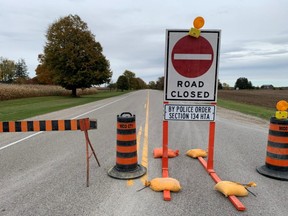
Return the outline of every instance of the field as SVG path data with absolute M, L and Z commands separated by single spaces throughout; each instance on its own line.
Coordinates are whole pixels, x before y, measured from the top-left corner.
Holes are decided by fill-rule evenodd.
M 121 95 L 127 93 L 127 91 L 124 92 L 120 91 L 111 91 L 103 89 L 100 90 L 96 88 L 83 89 L 77 89 L 77 95 L 80 97 L 71 97 L 71 92 L 59 86 L 37 85 L 27 85 L 5 84 L 0 83 L 0 121 L 12 121 L 24 119 L 43 114 L 80 105 L 115 96 Z
M 9 120 L 22 119 L 41 114 L 82 104 L 126 93 L 124 92 L 114 92 L 98 90 L 96 88 L 92 88 L 83 90 L 79 89 L 76 94 L 82 97 L 74 98 L 70 97 L 71 91 L 66 90 L 61 87 L 57 86 L 33 85 L 21 85 L 1 84 L 0 82 L 0 120 Z M 247 114 L 265 119 L 270 119 L 271 116 L 274 116 L 276 109 L 276 105 L 279 100 L 288 100 L 288 90 L 281 90 L 278 89 L 274 90 L 218 90 L 218 99 L 217 103 L 219 107 L 222 107 Z
M 259 106 L 264 108 L 265 107 L 271 109 L 275 109 L 276 112 L 276 106 L 277 102 L 281 100 L 285 100 L 288 101 L 288 90 L 279 90 L 275 89 L 277 90 L 219 90 L 218 93 L 218 98 L 220 99 L 234 101 L 239 103 L 243 103 L 251 105 Z
M 24 85 L 10 84 L 6 84 L 0 83 L 0 101 L 3 100 L 8 100 L 22 98 L 32 97 L 51 96 L 64 96 L 71 95 L 71 91 L 65 89 L 59 86 L 41 85 Z M 98 92 L 96 88 L 90 88 L 88 89 L 77 89 L 77 94 L 80 95 L 94 94 Z

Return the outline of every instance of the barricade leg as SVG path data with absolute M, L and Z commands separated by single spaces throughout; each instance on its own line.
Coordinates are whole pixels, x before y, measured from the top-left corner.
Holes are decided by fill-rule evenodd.
M 90 161 L 89 161 L 92 155 L 94 155 L 94 159 L 95 158 L 98 165 L 100 168 L 100 164 L 97 157 L 93 147 L 90 141 L 88 133 L 88 129 L 90 128 L 90 122 L 88 118 L 84 119 L 79 120 L 80 126 L 81 131 L 83 131 L 85 136 L 86 146 L 86 186 L 89 187 L 89 180 L 90 172 L 89 174 L 90 168 Z M 89 150 L 89 146 L 92 152 L 91 155 L 89 151 Z
M 207 168 L 209 170 L 213 170 L 214 164 L 214 148 L 215 132 L 215 122 L 210 122 L 209 125 L 209 136 L 208 151 Z
M 169 177 L 168 164 L 168 121 L 163 121 L 163 148 L 162 165 L 162 177 Z M 165 201 L 170 201 L 171 199 L 171 195 L 169 190 L 164 190 L 163 193 L 163 197 Z
M 214 160 L 214 149 L 215 131 L 215 122 L 210 122 L 209 129 L 209 134 L 208 153 L 208 157 L 207 162 L 202 158 L 204 157 L 198 157 L 198 160 L 204 168 L 208 173 L 215 183 L 217 183 L 221 181 L 220 177 L 218 176 L 214 170 L 214 164 L 213 166 Z M 236 196 L 228 196 L 228 198 L 230 201 L 238 211 L 243 211 L 246 209 L 245 207 L 239 200 Z
M 87 172 L 86 179 L 86 186 L 89 187 L 89 177 L 90 163 L 90 159 L 92 155 L 93 155 L 99 167 L 100 167 L 100 164 L 97 157 L 93 147 L 91 143 L 88 135 L 88 131 L 86 130 L 84 131 L 86 142 L 86 174 Z M 89 148 L 89 146 L 92 152 L 90 155 Z
M 210 171 L 207 167 L 207 163 L 202 157 L 198 157 L 198 159 L 199 161 L 208 173 L 215 183 L 217 183 L 221 181 L 220 177 L 216 174 L 214 170 L 212 172 L 211 168 Z M 244 211 L 246 208 L 240 201 L 236 196 L 228 196 L 228 198 L 230 201 L 238 211 Z

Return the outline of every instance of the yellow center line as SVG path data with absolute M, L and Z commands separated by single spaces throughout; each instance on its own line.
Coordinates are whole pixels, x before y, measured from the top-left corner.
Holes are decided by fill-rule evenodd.
M 147 97 L 145 106 L 146 112 L 145 124 L 144 131 L 144 138 L 143 143 L 142 156 L 141 165 L 145 167 L 147 170 L 146 174 L 145 175 L 141 177 L 141 181 L 145 186 L 145 182 L 148 178 L 148 136 L 149 118 L 149 92 L 148 90 Z M 141 141 L 140 143 L 142 132 L 142 127 L 141 125 L 137 134 L 137 152 L 139 152 Z M 127 186 L 133 186 L 134 184 L 134 180 L 130 179 L 132 180 L 127 180 Z
M 139 152 L 140 144 L 141 142 L 140 141 L 142 133 L 142 127 L 141 125 L 137 134 L 137 152 Z
M 139 150 L 141 142 L 142 128 L 142 127 L 141 125 L 137 134 L 137 142 L 136 140 L 137 144 L 136 142 L 137 146 L 137 152 L 139 152 Z M 127 180 L 127 186 L 133 186 L 134 184 L 134 183 L 133 179 L 129 179 L 131 180 Z
M 146 111 L 146 115 L 144 131 L 144 139 L 143 143 L 142 158 L 141 164 L 145 167 L 146 167 L 147 171 L 145 175 L 141 177 L 141 181 L 144 185 L 145 183 L 145 182 L 148 178 L 148 138 L 149 120 L 149 90 L 147 94 Z

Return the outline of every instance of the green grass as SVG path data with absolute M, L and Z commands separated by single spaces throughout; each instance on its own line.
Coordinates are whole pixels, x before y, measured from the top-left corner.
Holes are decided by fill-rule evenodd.
M 275 115 L 275 110 L 264 107 L 257 106 L 234 102 L 234 101 L 219 99 L 218 98 L 217 104 L 218 106 L 232 110 L 233 110 L 246 114 L 269 120 L 271 117 Z
M 69 96 L 53 96 L 35 97 L 2 101 L 0 101 L 0 121 L 11 121 L 20 120 L 43 114 L 60 110 L 80 105 L 107 98 L 120 95 L 127 93 L 127 92 L 104 91 L 100 91 L 99 93 L 91 95 L 86 95 L 79 97 L 74 98 Z M 269 120 L 271 116 L 274 116 L 276 110 L 263 107 L 245 104 L 227 100 L 218 99 L 217 105 L 221 107 L 237 111 L 243 113 Z
M 99 93 L 91 95 L 87 95 L 79 97 L 63 96 L 53 96 L 35 97 L 2 101 L 0 101 L 0 121 L 13 121 L 20 120 L 28 118 L 35 116 L 52 112 L 76 106 L 92 102 L 99 100 L 120 95 L 127 93 L 128 92 L 104 91 L 100 91 Z

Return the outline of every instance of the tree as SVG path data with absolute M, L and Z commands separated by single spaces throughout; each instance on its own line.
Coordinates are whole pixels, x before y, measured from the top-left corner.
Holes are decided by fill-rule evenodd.
M 234 86 L 235 89 L 252 89 L 253 87 L 252 83 L 249 81 L 248 80 L 248 79 L 244 77 L 239 77 L 241 78 L 238 78 Z
M 220 79 L 218 79 L 218 89 L 223 89 L 222 82 L 221 84 Z
M 120 89 L 122 90 L 120 91 L 128 90 L 129 88 L 129 83 L 127 77 L 123 75 L 122 75 L 118 77 L 117 84 L 117 88 Z
M 223 83 L 222 87 L 223 85 L 223 89 L 229 89 L 230 88 L 229 84 L 225 83 Z
M 148 85 L 150 89 L 156 89 L 156 85 L 155 81 L 149 81 Z
M 99 85 L 109 81 L 112 75 L 110 68 L 110 63 L 102 53 L 103 50 L 101 44 L 95 40 L 95 36 L 89 31 L 86 23 L 82 21 L 78 15 L 70 15 L 59 19 L 51 25 L 49 27 L 46 35 L 47 41 L 44 48 L 43 63 L 45 69 L 53 74 L 53 81 L 65 88 L 72 91 L 72 95 L 76 97 L 76 88 L 88 88 L 94 85 Z
M 44 62 L 45 59 L 43 54 L 39 54 L 38 56 L 38 60 L 40 64 L 39 63 L 36 69 L 35 69 L 37 81 L 40 84 L 46 84 L 50 85 L 55 84 L 53 80 L 53 72 L 50 70 L 48 68 Z
M 11 83 L 15 77 L 15 62 L 11 60 L 4 58 L 1 57 L 0 60 L 0 81 L 2 82 Z
M 109 91 L 111 91 L 117 88 L 117 83 L 110 82 L 107 87 L 111 90 Z
M 35 72 L 36 70 L 36 76 L 39 84 L 45 84 L 50 85 L 55 84 L 53 80 L 53 72 L 48 69 L 45 65 L 46 64 L 39 64 L 36 69 Z
M 22 83 L 28 80 L 29 79 L 27 66 L 24 59 L 20 59 L 15 65 L 15 78 L 14 78 L 17 83 Z
M 133 78 L 130 80 L 132 88 L 131 86 L 131 89 L 139 90 L 137 89 L 143 89 L 147 88 L 147 86 L 145 82 L 145 80 L 144 82 L 141 78 L 137 77 L 138 78 Z
M 156 88 L 159 90 L 164 90 L 164 76 L 160 77 L 159 77 L 157 82 L 156 83 Z
M 146 89 L 148 87 L 145 81 L 138 77 L 139 78 L 135 78 L 138 80 L 138 83 L 140 87 L 140 89 Z
M 136 83 L 135 82 L 133 83 L 134 80 L 132 79 L 135 79 L 135 75 L 136 77 L 135 73 L 128 70 L 125 70 L 123 74 L 127 79 L 128 81 L 129 86 L 127 87 L 130 89 L 136 89 L 134 85 L 132 85 Z

